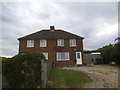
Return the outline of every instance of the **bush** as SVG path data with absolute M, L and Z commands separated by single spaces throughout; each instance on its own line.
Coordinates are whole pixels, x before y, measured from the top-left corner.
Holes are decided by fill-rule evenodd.
M 41 79 L 41 60 L 45 60 L 45 58 L 43 54 L 37 53 L 23 53 L 19 54 L 6 61 L 3 61 L 3 73 L 6 77 L 8 81 L 8 83 L 11 85 L 8 87 L 15 88 L 33 88 L 40 87 L 42 82 Z

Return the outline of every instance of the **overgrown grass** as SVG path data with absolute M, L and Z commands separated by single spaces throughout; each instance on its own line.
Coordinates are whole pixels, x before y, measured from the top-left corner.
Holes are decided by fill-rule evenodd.
M 90 77 L 85 73 L 80 71 L 66 70 L 65 70 L 54 68 L 53 70 L 52 68 L 49 78 L 49 80 L 47 84 L 47 88 L 82 88 L 86 83 L 90 83 L 92 81 Z

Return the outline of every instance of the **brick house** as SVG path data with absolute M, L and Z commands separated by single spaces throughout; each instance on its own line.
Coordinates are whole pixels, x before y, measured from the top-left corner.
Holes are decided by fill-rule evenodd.
M 65 66 L 79 64 L 84 64 L 83 57 L 83 40 L 84 38 L 71 33 L 65 31 L 60 29 L 55 29 L 54 26 L 50 26 L 50 29 L 46 29 L 42 30 L 39 31 L 28 35 L 20 38 L 18 38 L 19 42 L 19 53 L 36 52 L 43 53 L 45 55 L 46 59 L 47 59 L 53 62 L 53 64 L 63 66 L 61 65 Z

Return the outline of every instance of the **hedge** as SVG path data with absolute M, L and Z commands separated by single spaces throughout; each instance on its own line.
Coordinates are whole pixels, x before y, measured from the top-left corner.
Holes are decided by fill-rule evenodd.
M 19 54 L 15 56 L 8 60 L 4 60 L 3 63 L 3 75 L 7 78 L 9 85 L 9 87 L 14 88 L 34 88 L 41 87 L 42 80 L 41 79 L 41 60 L 45 60 L 45 58 L 43 54 L 37 53 L 23 53 Z

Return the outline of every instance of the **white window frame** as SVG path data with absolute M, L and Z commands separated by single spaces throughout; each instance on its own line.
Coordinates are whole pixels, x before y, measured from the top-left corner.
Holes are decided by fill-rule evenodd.
M 76 47 L 76 39 L 70 39 L 69 42 L 70 47 Z
M 64 45 L 64 39 L 58 39 L 57 42 L 57 46 L 59 46 L 63 47 Z
M 41 41 L 40 39 L 40 47 L 47 47 L 47 40 L 42 39 Z
M 70 57 L 69 52 L 58 52 L 57 51 L 56 56 L 57 61 L 63 61 L 70 60 Z M 64 57 L 61 56 L 64 55 Z
M 34 40 L 27 40 L 27 47 L 34 47 Z
M 48 53 L 46 52 L 41 53 L 45 56 L 46 60 L 48 60 Z

